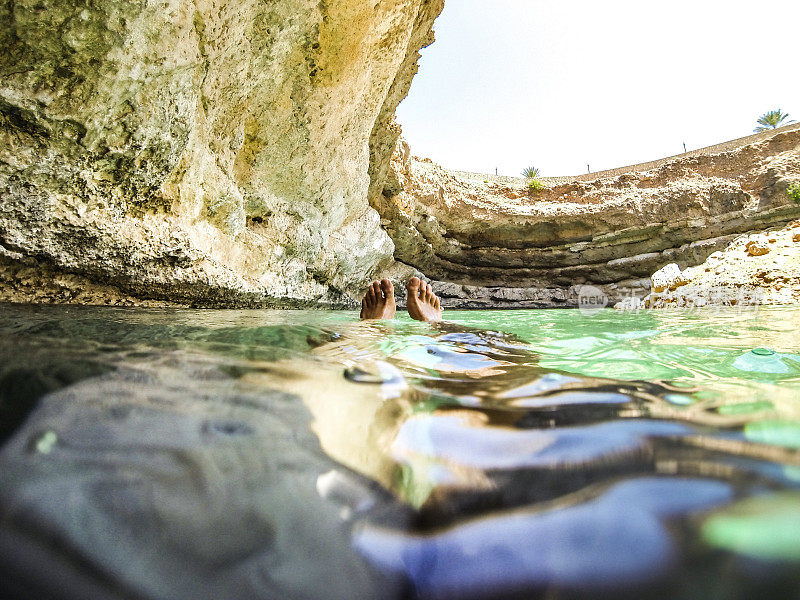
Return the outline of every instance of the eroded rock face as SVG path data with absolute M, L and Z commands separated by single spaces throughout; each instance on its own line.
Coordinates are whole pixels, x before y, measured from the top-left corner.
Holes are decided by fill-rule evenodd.
M 614 304 L 630 296 L 644 297 L 650 288 L 650 275 L 671 262 L 682 268 L 703 262 L 711 253 L 724 248 L 744 232 L 762 230 L 800 217 L 800 207 L 786 190 L 800 179 L 800 128 L 793 127 L 725 153 L 676 159 L 653 170 L 557 185 L 540 192 L 529 192 L 524 183 L 450 172 L 430 162 L 412 157 L 405 142 L 398 145 L 384 193 L 372 200 L 395 244 L 395 258 L 429 276 L 448 307 L 535 307 L 576 305 L 582 286 L 598 287 Z
M 25 299 L 28 286 L 17 274 L 39 272 L 47 279 L 70 277 L 74 284 L 45 293 L 45 299 L 94 297 L 85 290 L 110 285 L 123 298 L 130 295 L 198 304 L 346 304 L 369 276 L 391 262 L 393 245 L 367 201 L 370 183 L 379 190 L 396 137 L 390 121 L 415 72 L 419 48 L 432 41 L 431 26 L 444 0 L 331 1 L 283 0 L 276 2 L 205 0 L 164 0 L 154 3 L 108 0 L 87 5 L 57 0 L 21 0 L 0 6 L 0 196 L 0 275 L 11 298 Z
M 740 236 L 723 251 L 713 253 L 702 264 L 688 268 L 680 273 L 680 285 L 669 285 L 647 297 L 644 305 L 653 308 L 690 308 L 721 305 L 737 306 L 744 310 L 753 310 L 762 304 L 776 305 L 785 304 L 795 304 L 800 302 L 800 220 L 796 220 L 781 228 L 771 229 L 766 232 Z

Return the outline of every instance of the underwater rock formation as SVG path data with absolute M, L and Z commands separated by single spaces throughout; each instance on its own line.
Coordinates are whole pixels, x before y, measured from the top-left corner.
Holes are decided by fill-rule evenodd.
M 787 191 L 800 180 L 800 127 L 795 126 L 745 140 L 740 146 L 721 152 L 678 157 L 648 170 L 624 172 L 587 181 L 585 175 L 570 182 L 556 181 L 544 191 L 528 191 L 524 180 L 452 172 L 423 159 L 413 158 L 406 143 L 399 143 L 393 158 L 393 169 L 382 195 L 372 200 L 396 246 L 394 258 L 430 276 L 446 307 L 520 307 L 575 306 L 582 286 L 592 286 L 614 303 L 632 295 L 643 298 L 650 289 L 650 275 L 668 263 L 676 263 L 682 268 L 698 264 L 745 232 L 764 230 L 800 217 L 800 206 Z
M 367 201 L 370 185 L 379 190 L 398 133 L 390 121 L 416 70 L 419 49 L 432 41 L 432 26 L 444 0 L 391 0 L 369 4 L 358 0 L 254 2 L 165 0 L 155 3 L 101 1 L 93 3 L 20 0 L 0 5 L 0 179 L 0 275 L 5 299 L 94 302 L 125 301 L 134 296 L 202 305 L 345 305 L 371 274 L 391 262 L 393 245 Z
M 379 574 L 350 546 L 349 518 L 341 517 L 347 501 L 334 495 L 342 489 L 372 505 L 389 499 L 377 486 L 342 467 L 323 452 L 309 426 L 310 415 L 299 397 L 273 390 L 245 391 L 222 403 L 226 377 L 201 359 L 175 356 L 175 363 L 187 367 L 189 379 L 181 368 L 164 370 L 115 369 L 95 387 L 68 387 L 44 398 L 21 428 L 22 435 L 3 445 L 0 461 L 5 484 L 0 492 L 0 598 L 9 599 L 47 598 L 96 600 L 177 598 L 198 600 L 296 598 L 378 598 L 383 590 L 399 587 L 398 578 Z M 191 392 L 185 387 L 188 381 L 203 384 Z

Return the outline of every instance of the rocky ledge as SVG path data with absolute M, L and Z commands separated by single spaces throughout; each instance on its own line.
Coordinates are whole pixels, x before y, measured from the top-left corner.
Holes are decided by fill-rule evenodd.
M 392 171 L 382 194 L 373 202 L 395 244 L 395 258 L 430 277 L 447 307 L 539 307 L 576 305 L 582 286 L 596 287 L 614 303 L 631 296 L 644 297 L 650 290 L 650 275 L 668 263 L 676 263 L 682 268 L 698 264 L 743 234 L 784 224 L 800 216 L 800 206 L 787 191 L 800 180 L 800 126 L 791 126 L 751 140 L 729 151 L 676 158 L 647 171 L 561 183 L 537 192 L 528 190 L 524 180 L 484 178 L 451 172 L 427 160 L 412 157 L 408 145 L 401 141 L 393 156 Z
M 677 264 L 667 265 L 652 276 L 652 293 L 640 304 L 629 302 L 619 308 L 636 308 L 640 307 L 663 308 L 673 307 L 689 308 L 724 305 L 745 308 L 764 304 L 775 305 L 800 303 L 800 220 L 796 220 L 783 227 L 760 233 L 740 236 L 723 251 L 711 254 L 703 264 L 681 270 Z

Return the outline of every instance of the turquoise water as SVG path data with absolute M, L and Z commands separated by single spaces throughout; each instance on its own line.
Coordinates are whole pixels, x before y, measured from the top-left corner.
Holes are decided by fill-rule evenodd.
M 359 322 L 354 313 L 314 311 L 213 311 L 7 306 L 0 307 L 0 559 L 0 577 L 11 597 L 262 598 L 432 598 L 573 597 L 740 598 L 800 595 L 800 308 L 580 313 L 576 310 L 446 312 L 446 323 L 430 325 L 401 316 L 392 321 Z

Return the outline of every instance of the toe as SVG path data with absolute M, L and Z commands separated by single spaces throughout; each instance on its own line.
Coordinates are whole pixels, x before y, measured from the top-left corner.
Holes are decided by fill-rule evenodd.
M 441 308 L 440 303 L 440 301 L 438 297 L 435 297 L 433 305 L 435 309 L 439 310 Z
M 392 283 L 387 279 L 385 278 L 380 281 L 380 287 L 383 293 L 387 299 L 394 297 L 394 291 Z
M 416 277 L 412 277 L 408 283 L 407 288 L 408 292 L 412 295 L 416 295 L 420 288 L 421 284 L 421 280 Z
M 364 297 L 364 301 L 368 306 L 374 304 L 375 300 L 374 291 L 372 285 L 370 285 L 367 290 Z
M 377 301 L 380 301 L 383 297 L 381 291 L 380 283 L 378 281 L 374 281 L 372 284 L 372 288 L 374 296 Z

